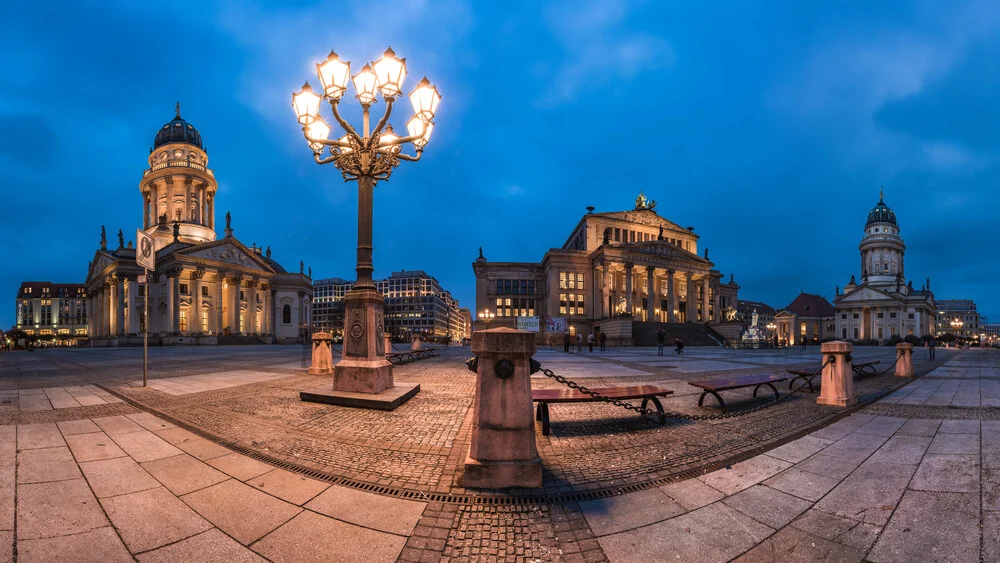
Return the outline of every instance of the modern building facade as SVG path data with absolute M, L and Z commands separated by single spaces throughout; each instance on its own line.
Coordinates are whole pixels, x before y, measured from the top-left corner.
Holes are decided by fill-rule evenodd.
M 88 338 L 88 326 L 87 297 L 85 285 L 73 283 L 53 283 L 47 282 L 23 282 L 18 291 L 16 301 L 15 327 L 28 335 L 52 340 L 59 344 L 74 345 Z
M 905 277 L 904 260 L 905 248 L 895 213 L 884 203 L 884 196 L 880 194 L 880 200 L 868 215 L 862 240 L 859 246 L 861 262 L 861 283 L 852 275 L 843 292 L 837 287 L 834 302 L 836 313 L 836 338 L 843 340 L 886 340 L 897 334 L 904 338 L 909 335 L 920 337 L 931 334 L 935 327 L 936 306 L 929 278 L 920 290 L 915 290 L 912 282 Z
M 138 283 L 143 271 L 135 262 L 136 250 L 119 229 L 117 249 L 109 246 L 103 226 L 100 245 L 89 265 L 86 284 L 90 343 L 95 346 L 115 346 L 141 343 L 147 320 L 144 310 L 145 296 L 149 291 L 149 332 L 158 344 L 217 344 L 248 336 L 259 342 L 298 342 L 308 338 L 313 287 L 300 261 L 299 273 L 289 273 L 271 257 L 270 248 L 247 247 L 234 237 L 230 214 L 226 213 L 225 237 L 217 240 L 215 217 L 217 182 L 198 130 L 180 116 L 179 105 L 175 117 L 157 132 L 139 187 L 143 205 L 142 229 L 155 239 L 156 271 L 151 273 L 146 285 Z
M 822 296 L 801 292 L 790 304 L 774 315 L 774 321 L 779 341 L 782 345 L 813 344 L 836 338 L 835 308 L 829 301 Z
M 973 300 L 958 299 L 948 300 L 937 300 L 937 311 L 935 329 L 938 335 L 949 333 L 965 338 L 977 338 L 981 333 L 980 327 L 981 320 Z
M 736 307 L 738 287 L 734 282 L 725 283 L 709 258 L 707 248 L 699 256 L 698 239 L 693 227 L 683 227 L 658 215 L 654 203 L 640 193 L 633 210 L 594 214 L 593 207 L 581 218 L 561 247 L 548 250 L 539 262 L 490 262 L 481 253 L 472 265 L 476 276 L 476 313 L 485 312 L 496 314 L 489 326 L 515 327 L 518 317 L 538 318 L 539 341 L 544 342 L 567 331 L 571 334 L 603 331 L 617 342 L 628 344 L 633 342 L 633 331 L 643 331 L 656 323 L 699 323 L 720 322 L 722 310 Z M 478 328 L 481 322 L 473 319 Z
M 382 294 L 385 300 L 384 316 L 386 333 L 393 339 L 399 341 L 409 341 L 415 334 L 422 337 L 460 341 L 469 336 L 469 314 L 450 293 L 441 286 L 437 279 L 422 270 L 392 272 L 388 278 L 375 281 L 377 291 Z M 316 329 L 331 331 L 336 337 L 341 335 L 343 329 L 344 299 L 353 286 L 354 282 L 338 278 L 319 279 L 315 283 L 315 308 L 314 325 Z

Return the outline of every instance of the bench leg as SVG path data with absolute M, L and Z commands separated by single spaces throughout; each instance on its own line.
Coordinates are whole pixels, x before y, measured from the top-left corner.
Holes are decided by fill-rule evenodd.
M 663 425 L 666 423 L 665 411 L 661 403 L 656 396 L 648 398 L 653 404 L 656 408 L 658 412 L 658 419 L 660 424 Z M 644 398 L 644 406 L 646 401 Z
M 755 398 L 757 397 L 758 391 L 762 386 L 766 385 L 771 388 L 775 395 L 776 400 L 781 397 L 775 386 L 771 383 L 762 383 L 757 385 L 754 389 L 753 396 Z
M 539 404 L 541 411 L 542 434 L 546 436 L 550 434 L 550 422 L 548 404 L 543 402 Z
M 537 421 L 541 421 L 541 403 L 538 403 L 536 407 L 535 420 Z
M 716 398 L 723 413 L 727 413 L 727 408 L 722 398 L 717 392 L 709 390 L 705 390 L 702 394 L 699 399 L 698 405 L 699 407 L 703 406 L 703 402 L 705 397 L 710 394 Z

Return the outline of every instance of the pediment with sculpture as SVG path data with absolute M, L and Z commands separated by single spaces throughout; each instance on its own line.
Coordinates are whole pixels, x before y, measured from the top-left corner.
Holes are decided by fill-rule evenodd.
M 272 268 L 263 263 L 263 261 L 253 256 L 246 250 L 232 243 L 221 244 L 207 248 L 183 252 L 183 256 L 197 259 L 227 264 L 231 264 L 253 269 L 272 271 Z

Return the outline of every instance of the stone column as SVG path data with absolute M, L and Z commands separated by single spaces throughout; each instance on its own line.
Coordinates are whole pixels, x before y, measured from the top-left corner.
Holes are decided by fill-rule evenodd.
M 204 274 L 204 270 L 198 270 L 193 272 L 191 277 L 192 301 L 191 309 L 193 312 L 190 316 L 194 318 L 189 319 L 189 332 L 193 334 L 203 333 L 205 330 L 202 324 L 202 302 L 201 287 L 202 283 L 201 279 Z
M 214 202 L 215 198 L 214 194 L 209 196 L 209 219 L 210 227 L 213 231 L 215 228 L 214 222 L 215 218 L 215 211 Z
M 257 297 L 256 293 L 258 283 L 256 279 L 252 279 L 248 284 L 247 307 L 247 332 L 252 335 L 257 333 L 257 320 L 256 315 Z
M 713 309 L 713 315 L 712 322 L 721 322 L 721 298 L 718 286 L 717 288 L 716 286 L 712 301 Z
M 610 293 L 611 287 L 610 289 L 611 280 L 609 276 L 609 268 L 606 261 L 602 263 L 602 306 L 601 310 L 602 314 L 602 318 L 607 318 L 611 316 L 612 312 L 609 308 Z
M 111 321 L 109 304 L 111 287 L 106 281 L 102 288 L 100 308 L 101 318 L 101 336 L 108 336 L 111 334 L 110 329 L 110 325 Z
M 115 304 L 115 335 L 124 335 L 126 331 L 124 316 L 125 314 L 125 298 L 124 277 L 118 276 L 115 291 L 116 295 Z
M 225 309 L 224 292 L 223 286 L 225 278 L 224 274 L 220 273 L 215 276 L 216 282 L 214 288 L 215 294 L 213 306 L 214 324 L 214 329 L 215 334 L 222 334 L 225 326 L 224 313 Z
M 130 334 L 139 334 L 139 317 L 141 313 L 139 311 L 140 301 L 138 294 L 138 285 L 136 277 L 130 277 L 128 287 L 128 328 L 127 332 Z
M 701 322 L 706 323 L 710 322 L 709 315 L 709 296 L 710 292 L 709 283 L 709 276 L 707 273 L 702 280 L 702 298 L 701 305 L 702 309 Z
M 627 263 L 625 266 L 625 283 L 626 305 L 626 313 L 632 316 L 633 312 L 634 297 L 633 292 L 633 264 Z
M 230 311 L 231 309 L 230 322 L 230 332 L 237 335 L 240 331 L 241 309 L 240 293 L 242 286 L 242 277 L 234 277 L 230 284 L 231 295 L 230 296 L 231 300 Z
M 845 407 L 851 406 L 857 403 L 857 395 L 854 389 L 851 354 L 853 347 L 850 343 L 841 341 L 832 341 L 821 344 L 821 349 L 823 365 L 820 395 L 817 400 L 817 404 Z
M 909 343 L 904 342 L 896 345 L 898 358 L 895 368 L 895 376 L 900 377 L 913 377 L 914 375 L 912 360 L 913 345 Z
M 502 328 L 473 332 L 472 350 L 476 357 L 477 378 L 474 395 L 473 422 L 469 451 L 461 486 L 468 488 L 540 487 L 542 483 L 541 463 L 537 452 L 532 407 L 530 373 L 530 360 L 535 350 L 534 333 Z
M 647 297 L 646 320 L 649 321 L 654 321 L 654 313 L 657 307 L 654 299 L 655 295 L 654 272 L 654 268 L 647 266 L 646 270 L 647 272 Z
M 269 287 L 266 283 L 262 285 L 263 295 L 263 305 L 262 326 L 261 330 L 262 334 L 273 334 L 272 319 L 273 316 L 271 292 Z
M 178 319 L 174 316 L 175 306 L 177 302 L 177 297 L 175 282 L 176 272 L 168 272 L 167 277 L 167 301 L 165 325 L 165 330 L 169 335 L 177 331 L 176 324 Z
M 686 304 L 685 309 L 687 322 L 696 322 L 696 312 L 697 292 L 694 287 L 693 282 L 693 276 L 692 272 L 685 272 L 686 290 Z
M 650 268 L 653 278 L 651 298 L 651 304 L 650 308 L 653 313 L 656 322 L 662 322 L 663 311 L 660 307 L 661 298 L 660 289 L 660 285 L 655 272 L 655 268 Z M 655 313 L 658 309 L 660 310 L 659 314 Z
M 312 361 L 307 373 L 310 375 L 329 375 L 333 374 L 332 346 L 332 333 L 328 332 L 317 332 L 312 334 Z
M 675 271 L 669 268 L 666 273 L 667 277 L 667 294 L 668 308 L 667 321 L 671 323 L 676 321 L 674 312 L 678 307 L 677 294 L 676 294 L 674 281 L 675 275 Z

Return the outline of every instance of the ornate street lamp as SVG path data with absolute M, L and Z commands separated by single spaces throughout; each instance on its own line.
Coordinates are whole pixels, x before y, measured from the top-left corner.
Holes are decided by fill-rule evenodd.
M 772 322 L 766 325 L 767 330 L 768 328 L 769 333 L 773 338 L 774 339 L 775 347 L 777 347 L 777 336 L 775 330 L 776 332 L 777 325 L 776 325 Z
M 487 309 L 485 309 L 478 314 L 479 319 L 486 324 L 487 331 L 490 324 L 495 317 L 495 313 L 492 312 Z
M 406 125 L 409 134 L 400 138 L 388 123 L 395 102 L 402 93 L 407 64 L 389 48 L 377 62 L 366 64 L 352 79 L 349 64 L 332 51 L 326 60 L 316 65 L 322 92 L 316 93 L 307 82 L 299 92 L 292 95 L 292 106 L 317 164 L 333 164 L 347 181 L 358 181 L 358 208 L 357 281 L 345 298 L 345 321 L 343 358 L 335 367 L 334 391 L 379 393 L 393 386 L 391 364 L 385 359 L 384 338 L 384 301 L 373 282 L 372 238 L 373 189 L 378 181 L 386 181 L 400 161 L 418 161 L 433 131 L 433 121 L 441 96 L 425 77 L 409 95 L 415 113 Z M 363 110 L 362 128 L 358 131 L 341 116 L 338 106 L 347 91 L 350 80 Z M 331 127 L 320 117 L 320 103 L 324 98 L 329 102 L 335 122 L 345 134 L 330 138 Z M 384 113 L 372 129 L 370 122 L 370 109 L 380 95 L 385 103 Z M 415 155 L 403 154 L 402 147 L 412 142 Z

